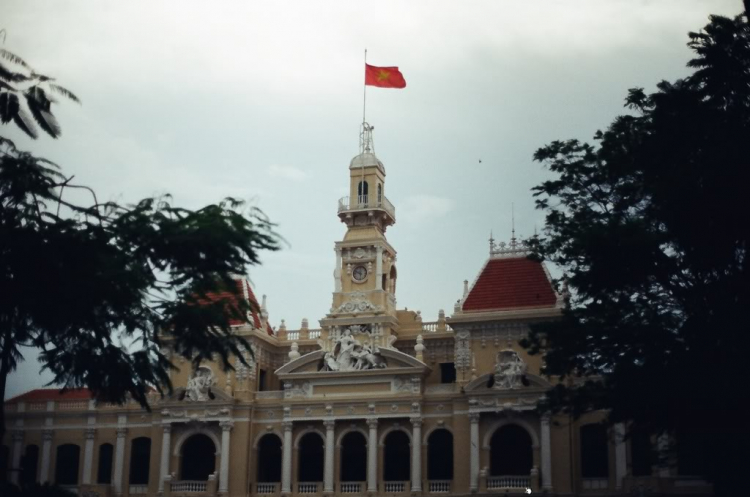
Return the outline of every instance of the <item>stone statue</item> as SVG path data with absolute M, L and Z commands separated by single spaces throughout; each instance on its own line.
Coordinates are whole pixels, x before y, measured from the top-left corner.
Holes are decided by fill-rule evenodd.
M 210 369 L 206 367 L 200 367 L 195 371 L 194 371 L 187 383 L 185 399 L 189 401 L 202 402 L 209 400 L 209 396 L 210 388 L 215 384 L 215 380 Z
M 348 328 L 337 341 L 332 352 L 327 352 L 324 357 L 323 364 L 323 370 L 332 371 L 348 371 L 365 370 L 377 368 L 385 368 L 386 364 L 385 359 L 381 356 L 377 347 L 373 348 L 370 344 L 363 344 L 353 337 Z
M 494 381 L 494 388 L 499 389 L 514 389 L 519 388 L 525 375 L 527 370 L 527 366 L 515 351 L 511 349 L 504 349 L 497 353 L 497 360 L 495 368 Z

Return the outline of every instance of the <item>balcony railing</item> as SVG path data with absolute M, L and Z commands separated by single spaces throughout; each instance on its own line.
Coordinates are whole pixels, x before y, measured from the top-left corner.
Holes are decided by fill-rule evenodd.
M 261 495 L 265 495 L 276 494 L 278 490 L 279 483 L 273 482 L 265 482 L 261 483 L 256 483 L 256 494 Z
M 172 492 L 187 492 L 185 493 L 194 492 L 196 493 L 201 492 L 207 492 L 207 481 L 177 481 L 171 483 L 171 488 Z
M 582 478 L 582 488 L 586 490 L 592 490 L 607 489 L 609 483 L 607 478 Z
M 128 491 L 129 495 L 144 495 L 148 493 L 148 485 L 129 485 L 129 487 Z
M 436 332 L 440 331 L 441 326 L 440 325 L 441 323 L 437 321 L 433 322 L 422 322 L 422 331 L 427 332 Z M 444 325 L 445 331 L 449 332 L 453 331 L 451 326 L 447 323 L 443 323 Z
M 505 475 L 501 476 L 487 476 L 487 489 L 492 490 L 509 488 L 512 489 L 522 489 L 531 488 L 531 476 L 526 476 Z
M 403 493 L 407 491 L 408 482 L 403 482 L 389 481 L 384 483 L 384 491 L 387 493 Z
M 347 493 L 345 494 L 354 493 L 361 493 L 362 489 L 364 486 L 362 482 L 341 482 L 340 485 L 341 493 Z
M 321 482 L 299 482 L 298 485 L 298 494 L 313 494 L 318 493 L 318 490 L 321 485 Z
M 369 195 L 360 195 L 355 198 L 344 197 L 339 200 L 338 207 L 338 212 L 365 210 L 376 208 L 385 210 L 391 217 L 395 219 L 395 208 L 385 196 Z
M 451 489 L 451 480 L 433 480 L 428 482 L 428 489 L 429 493 L 450 493 Z

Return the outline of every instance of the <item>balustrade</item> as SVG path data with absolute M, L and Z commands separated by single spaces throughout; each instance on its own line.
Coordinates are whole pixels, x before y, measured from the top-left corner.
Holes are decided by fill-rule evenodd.
M 321 483 L 317 482 L 299 482 L 298 485 L 298 494 L 311 494 L 318 493 L 318 489 Z
M 505 475 L 501 476 L 487 476 L 487 490 L 506 489 L 506 488 L 513 489 L 522 489 L 531 488 L 531 476 L 525 476 Z
M 434 480 L 428 482 L 428 489 L 429 493 L 450 493 L 451 489 L 451 480 Z
M 171 483 L 171 492 L 207 492 L 207 481 L 177 481 Z
M 309 338 L 312 339 L 316 339 L 320 338 L 322 330 L 320 329 L 313 329 L 309 330 Z
M 388 482 L 384 482 L 384 491 L 387 493 L 402 493 L 407 491 L 407 486 L 408 482 L 400 482 L 390 481 Z
M 340 482 L 340 493 L 360 493 L 364 485 L 360 482 Z
M 299 330 L 295 330 L 293 331 L 287 331 L 287 340 L 291 341 L 295 341 L 299 340 L 300 336 L 300 332 Z
M 395 219 L 395 208 L 391 202 L 384 196 L 378 196 L 360 195 L 355 199 L 351 199 L 347 196 L 340 199 L 338 205 L 338 212 L 362 210 L 374 208 L 378 208 L 383 209 Z
M 278 490 L 279 483 L 271 483 L 266 482 L 262 483 L 256 483 L 256 494 L 262 494 L 266 495 L 271 494 L 276 494 Z
M 81 401 L 75 401 L 57 402 L 57 408 L 61 410 L 88 410 L 88 400 L 83 400 Z
M 129 485 L 129 487 L 128 491 L 129 495 L 144 495 L 148 493 L 148 486 L 146 485 Z
M 604 478 L 582 478 L 582 488 L 586 490 L 590 490 L 607 489 L 608 487 L 608 479 Z
M 59 485 L 60 487 L 66 491 L 72 493 L 70 494 L 78 495 L 80 494 L 79 489 L 77 485 Z

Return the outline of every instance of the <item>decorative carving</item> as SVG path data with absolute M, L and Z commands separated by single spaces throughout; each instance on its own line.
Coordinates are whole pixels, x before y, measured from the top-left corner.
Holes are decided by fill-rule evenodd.
M 411 381 L 409 380 L 405 380 L 400 377 L 396 377 L 393 382 L 394 388 L 396 392 L 411 392 L 412 388 Z
M 373 428 L 377 428 L 378 424 L 378 419 L 374 418 L 370 418 L 366 420 L 368 427 Z
M 312 393 L 312 385 L 307 381 L 300 384 L 296 384 L 292 382 L 288 381 L 284 383 L 284 398 L 289 399 L 300 397 L 310 397 Z
M 349 300 L 341 304 L 334 312 L 341 313 L 348 313 L 355 314 L 361 312 L 381 312 L 382 308 L 371 303 L 363 292 L 353 292 L 349 294 Z
M 86 429 L 85 430 L 85 438 L 88 440 L 93 440 L 95 437 L 96 433 L 96 429 L 92 428 L 88 428 Z
M 322 369 L 328 371 L 345 371 L 366 370 L 386 367 L 385 359 L 380 354 L 378 348 L 366 343 L 364 345 L 353 337 L 348 328 L 335 343 L 333 351 L 325 353 Z
M 171 428 L 172 430 L 171 424 L 166 424 L 164 425 L 163 426 L 163 432 L 164 434 L 168 434 L 171 433 Z
M 194 371 L 187 383 L 185 399 L 186 401 L 195 402 L 204 402 L 210 400 L 210 389 L 216 382 L 210 369 L 204 366 L 200 366 L 196 371 Z
M 419 417 L 412 417 L 411 419 L 410 417 L 411 424 L 416 428 L 421 427 L 423 423 L 423 418 Z
M 347 413 L 351 415 L 352 413 L 353 415 L 355 411 L 355 407 L 351 405 L 347 407 Z
M 327 431 L 328 430 L 333 430 L 335 426 L 335 420 L 330 419 L 328 420 L 324 420 L 323 423 Z
M 352 257 L 357 259 L 361 259 L 365 257 L 367 255 L 365 251 L 362 247 L 359 247 L 353 252 Z
M 117 438 L 125 438 L 127 434 L 127 428 L 122 427 L 116 429 L 116 434 Z
M 219 425 L 222 429 L 222 431 L 226 432 L 231 431 L 234 425 L 234 422 L 230 420 L 224 420 L 219 423 Z
M 471 358 L 472 358 L 470 341 L 471 337 L 471 333 L 467 330 L 461 330 L 456 332 L 455 341 L 455 369 L 463 371 L 469 369 L 471 366 Z
M 293 422 L 289 421 L 286 421 L 282 422 L 282 427 L 285 432 L 291 432 L 293 427 Z
M 511 349 L 504 349 L 497 353 L 497 360 L 495 368 L 494 381 L 495 379 L 493 388 L 502 390 L 509 389 L 516 389 L 520 387 L 527 370 L 527 366 L 515 351 Z

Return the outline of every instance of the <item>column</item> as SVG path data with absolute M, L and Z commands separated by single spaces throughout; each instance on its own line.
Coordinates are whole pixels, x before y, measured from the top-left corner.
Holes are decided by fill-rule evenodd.
M 479 425 L 480 413 L 469 413 L 470 427 L 470 491 L 473 493 L 477 492 L 479 488 L 480 454 Z
M 383 248 L 382 246 L 377 246 L 376 249 L 376 288 L 379 289 L 385 290 L 382 286 L 383 258 L 382 256 Z
M 123 480 L 124 458 L 125 446 L 125 440 L 127 433 L 127 428 L 121 427 L 116 429 L 116 434 L 115 461 L 114 480 L 113 482 L 116 496 L 119 496 L 123 494 L 123 490 L 122 486 Z
M 281 490 L 282 494 L 287 494 L 291 493 L 291 481 L 292 459 L 292 433 L 293 423 L 290 421 L 284 421 L 282 424 L 284 434 L 283 438 L 282 459 L 282 488 Z
M 551 465 L 551 447 L 550 424 L 550 415 L 543 415 L 541 419 L 541 461 L 542 483 L 542 489 L 551 492 L 552 490 Z
M 51 446 L 54 431 L 48 428 L 42 430 L 43 445 L 42 450 L 42 456 L 40 476 L 40 483 L 44 484 L 49 481 L 50 460 Z
M 423 421 L 422 418 L 411 418 L 411 422 L 413 426 L 412 441 L 412 481 L 411 488 L 412 492 L 421 492 L 422 488 L 422 479 L 421 472 L 422 468 L 421 461 L 422 444 L 421 429 Z
M 626 463 L 627 465 L 626 457 L 625 426 L 621 423 L 617 423 L 614 425 L 615 445 L 615 487 L 618 491 L 622 488 L 623 480 L 626 475 Z
M 230 448 L 230 434 L 233 426 L 233 422 L 229 420 L 219 422 L 222 429 L 221 458 L 219 480 L 219 494 L 225 494 L 228 492 L 229 482 L 229 470 Z
M 659 463 L 658 476 L 662 478 L 668 478 L 670 475 L 670 471 L 668 459 L 669 445 L 669 437 L 666 433 L 662 433 L 657 440 L 657 444 L 659 456 Z
M 163 434 L 161 450 L 160 471 L 158 487 L 158 493 L 163 495 L 165 484 L 165 479 L 169 473 L 169 458 L 171 450 L 171 424 L 165 424 L 163 427 Z
M 82 483 L 85 485 L 91 484 L 92 468 L 93 464 L 94 442 L 96 431 L 94 428 L 86 428 L 85 431 L 84 464 L 83 470 Z
M 341 292 L 342 290 L 341 274 L 342 262 L 342 253 L 340 247 L 335 247 L 336 257 L 336 265 L 334 271 L 335 288 L 335 292 Z
M 378 425 L 378 420 L 373 418 L 374 419 L 367 419 L 367 423 L 369 428 L 368 444 L 367 469 L 367 492 L 377 492 L 377 473 L 378 451 L 377 429 Z
M 10 477 L 10 482 L 17 485 L 19 481 L 19 477 L 24 435 L 23 431 L 19 430 L 12 431 L 13 449 Z
M 335 420 L 325 420 L 324 425 L 326 429 L 325 446 L 324 477 L 324 492 L 329 493 L 333 493 L 334 489 L 334 442 L 334 434 Z

